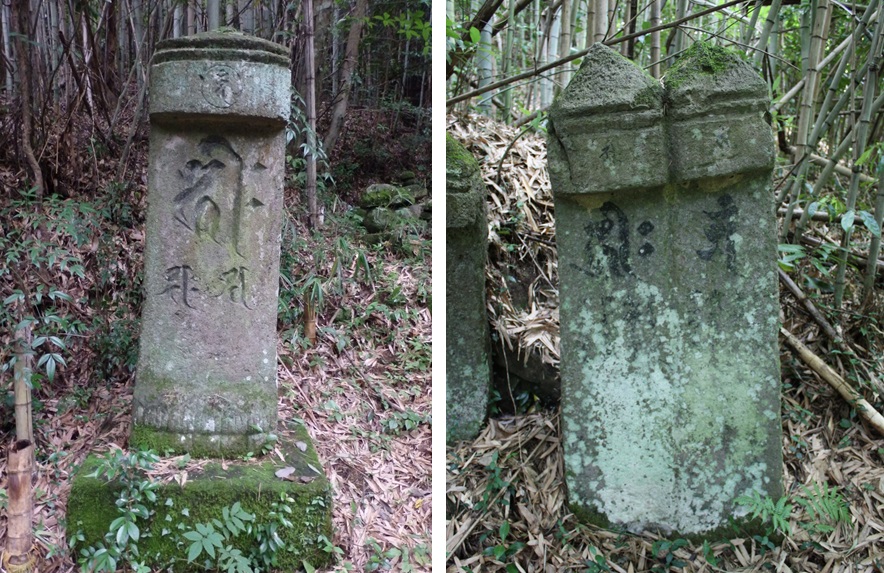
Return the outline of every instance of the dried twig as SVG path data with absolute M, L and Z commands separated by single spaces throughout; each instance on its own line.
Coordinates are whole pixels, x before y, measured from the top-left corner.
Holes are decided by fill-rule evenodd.
M 782 327 L 780 331 L 786 342 L 803 361 L 828 383 L 872 426 L 877 430 L 879 434 L 884 435 L 884 417 L 866 400 L 855 390 L 845 382 L 842 377 L 802 343 L 790 332 Z

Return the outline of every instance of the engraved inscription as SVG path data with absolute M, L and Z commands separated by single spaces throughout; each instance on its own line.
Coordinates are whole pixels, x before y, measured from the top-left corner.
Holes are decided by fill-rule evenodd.
M 186 187 L 173 198 L 176 220 L 199 236 L 207 236 L 220 245 L 233 245 L 235 251 L 242 257 L 241 237 L 244 214 L 243 160 L 226 139 L 219 136 L 209 136 L 201 141 L 198 148 L 203 157 L 190 159 L 179 173 Z M 265 205 L 255 197 L 246 202 L 248 207 L 257 208 Z
M 654 225 L 649 221 L 644 221 L 639 225 L 638 230 L 639 234 L 643 237 L 647 237 L 654 229 Z M 639 255 L 644 257 L 653 254 L 654 248 L 652 244 L 646 241 L 640 247 L 638 251 Z
M 611 202 L 605 202 L 599 211 L 603 218 L 599 221 L 591 221 L 585 225 L 585 230 L 588 237 L 585 248 L 588 259 L 588 268 L 574 266 L 588 276 L 599 276 L 606 270 L 615 277 L 621 277 L 632 273 L 632 268 L 630 262 L 630 251 L 629 226 L 628 219 L 623 211 Z
M 220 64 L 209 68 L 205 74 L 201 74 L 199 78 L 203 80 L 202 89 L 202 94 L 206 102 L 216 108 L 227 108 L 234 104 L 242 90 L 242 80 L 238 71 L 231 66 Z
M 159 294 L 168 294 L 173 302 L 179 303 L 178 297 L 181 303 L 190 308 L 195 308 L 190 304 L 188 294 L 199 290 L 195 285 L 195 279 L 192 268 L 187 265 L 169 267 L 166 271 L 165 278 L 167 285 Z
M 158 294 L 168 295 L 173 303 L 195 308 L 194 293 L 201 292 L 203 296 L 226 300 L 250 308 L 248 250 L 246 230 L 251 217 L 267 206 L 263 201 L 248 194 L 244 181 L 244 161 L 226 138 L 213 134 L 201 140 L 197 146 L 196 157 L 190 157 L 178 172 L 183 188 L 173 196 L 171 214 L 175 222 L 203 241 L 192 244 L 183 260 L 175 261 L 176 265 L 166 269 L 166 285 Z M 259 174 L 267 168 L 256 162 L 251 169 Z
M 247 302 L 246 295 L 246 274 L 248 271 L 247 267 L 241 266 L 220 273 L 216 285 L 220 287 L 220 291 L 213 296 L 219 297 L 225 295 L 229 298 L 230 302 L 241 304 L 247 308 L 251 309 Z
M 606 273 L 615 277 L 633 275 L 631 230 L 629 219 L 622 209 L 611 202 L 605 202 L 598 211 L 602 219 L 591 221 L 585 225 L 587 240 L 585 247 L 588 265 L 585 267 L 575 264 L 570 265 L 589 277 L 596 277 Z M 655 228 L 651 221 L 642 221 L 635 230 L 643 240 L 636 252 L 639 257 L 648 257 L 656 251 L 650 240 L 650 236 Z
M 208 286 L 205 290 L 206 294 L 215 298 L 223 297 L 236 304 L 241 304 L 248 309 L 254 309 L 248 304 L 247 289 L 247 277 L 248 267 L 240 266 L 219 273 L 210 279 Z M 191 303 L 190 293 L 202 292 L 196 285 L 201 280 L 196 275 L 192 267 L 188 265 L 180 265 L 171 267 L 166 270 L 165 278 L 167 285 L 159 294 L 163 295 L 168 294 L 171 300 L 176 304 L 183 304 L 189 308 L 195 308 Z
M 717 202 L 721 209 L 714 211 L 702 211 L 710 220 L 708 226 L 704 229 L 704 233 L 711 246 L 696 251 L 697 255 L 704 261 L 710 261 L 718 253 L 722 251 L 726 258 L 727 270 L 735 271 L 736 251 L 733 237 L 736 233 L 738 209 L 731 195 L 725 194 L 718 198 Z

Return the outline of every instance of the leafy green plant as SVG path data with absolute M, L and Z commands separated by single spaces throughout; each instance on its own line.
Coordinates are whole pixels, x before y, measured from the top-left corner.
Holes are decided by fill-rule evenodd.
M 411 410 L 407 410 L 403 412 L 394 411 L 385 419 L 381 422 L 386 432 L 398 435 L 403 432 L 408 432 L 416 428 L 422 424 L 430 424 L 431 418 L 429 415 L 423 416 Z
M 515 555 L 525 547 L 525 542 L 514 542 L 507 545 L 507 538 L 510 532 L 511 527 L 509 522 L 505 520 L 501 524 L 498 530 L 499 542 L 492 546 L 488 547 L 483 551 L 484 555 L 490 556 L 500 562 L 505 562 Z M 507 573 L 513 572 L 514 573 L 518 571 L 514 564 L 511 563 L 506 566 Z
M 137 573 L 149 573 L 150 569 L 141 560 L 137 544 L 144 534 L 138 523 L 146 521 L 155 513 L 157 483 L 150 480 L 147 473 L 160 458 L 151 450 L 142 450 L 126 453 L 121 450 L 115 450 L 102 458 L 100 465 L 88 476 L 118 482 L 121 486 L 116 503 L 120 515 L 112 521 L 103 542 L 84 548 L 80 552 L 79 564 L 84 569 L 98 573 L 116 571 L 119 564 L 126 564 Z M 82 535 L 75 535 L 73 541 L 82 540 Z
M 679 568 L 683 568 L 687 566 L 687 562 L 681 559 L 677 558 L 675 554 L 678 549 L 688 546 L 689 542 L 684 539 L 669 540 L 665 539 L 661 539 L 654 542 L 652 546 L 652 554 L 657 561 L 651 570 L 655 573 L 667 573 L 672 567 Z
M 584 562 L 586 569 L 585 573 L 603 573 L 612 571 L 611 567 L 608 564 L 606 557 L 594 546 L 590 546 L 589 551 L 591 558 Z
M 788 497 L 782 497 L 777 502 L 768 496 L 762 497 L 757 491 L 753 491 L 751 495 L 744 495 L 737 498 L 735 503 L 748 509 L 752 519 L 759 518 L 766 525 L 769 521 L 772 528 L 771 533 L 775 532 L 779 532 L 786 535 L 790 535 L 790 527 L 789 520 L 791 516 L 793 507 L 788 501 Z
M 430 557 L 428 549 L 422 545 L 411 549 L 406 546 L 401 548 L 395 547 L 384 549 L 374 538 L 370 538 L 366 541 L 372 550 L 364 571 L 390 570 L 398 561 L 400 570 L 404 572 L 412 572 L 415 570 L 414 566 L 417 565 L 424 567 L 430 565 Z
M 503 479 L 503 470 L 498 463 L 498 458 L 499 452 L 494 451 L 486 469 L 490 472 L 486 484 L 486 488 L 480 501 L 476 504 L 476 508 L 480 510 L 487 508 L 495 497 L 504 489 L 508 489 L 512 487 L 512 483 Z
M 799 526 L 812 533 L 829 533 L 842 524 L 847 526 L 851 520 L 849 506 L 836 487 L 830 487 L 825 483 L 814 483 L 812 487 L 802 486 L 801 490 L 804 495 L 795 499 L 796 503 L 802 507 L 810 518 L 810 522 L 801 522 Z

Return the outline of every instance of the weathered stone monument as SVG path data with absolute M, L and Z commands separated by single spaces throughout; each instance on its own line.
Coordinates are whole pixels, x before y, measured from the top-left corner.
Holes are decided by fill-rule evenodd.
M 284 129 L 290 106 L 290 73 L 286 48 L 270 42 L 236 34 L 214 34 L 167 41 L 155 52 L 151 74 L 149 188 L 145 256 L 145 298 L 135 394 L 133 444 L 160 445 L 191 452 L 241 454 L 254 449 L 254 441 L 276 428 L 276 327 L 279 251 L 284 165 Z
M 700 534 L 727 527 L 731 518 L 743 515 L 734 499 L 754 491 L 777 498 L 782 492 L 781 430 L 779 414 L 778 306 L 775 267 L 775 220 L 769 187 L 775 154 L 770 127 L 765 119 L 769 99 L 766 85 L 749 64 L 722 49 L 696 44 L 669 70 L 663 86 L 613 50 L 597 43 L 550 111 L 549 164 L 555 203 L 560 282 L 563 443 L 570 508 L 583 520 L 639 531 L 653 528 L 665 533 Z
M 318 544 L 319 536 L 331 537 L 331 490 L 305 428 L 296 422 L 277 426 L 276 331 L 285 134 L 291 100 L 288 52 L 283 46 L 237 33 L 211 33 L 160 42 L 153 57 L 150 88 L 151 123 L 145 256 L 145 295 L 130 447 L 209 458 L 185 474 L 186 481 L 161 483 L 156 498 L 167 501 L 141 527 L 139 549 L 146 562 L 159 568 L 185 569 L 179 529 L 212 522 L 235 503 L 256 516 L 256 524 L 267 523 L 278 501 L 289 505 L 291 526 L 278 530 L 283 544 L 276 565 L 283 570 L 298 570 L 305 561 L 317 567 L 330 557 Z M 101 462 L 91 455 L 73 483 L 68 508 L 68 533 L 81 532 L 87 546 L 101 541 L 120 512 L 114 501 L 122 486 L 90 474 Z M 239 535 L 231 544 L 248 555 L 257 538 Z M 276 450 L 276 455 L 254 460 L 264 449 Z
M 462 145 L 447 134 L 446 145 L 446 408 L 447 441 L 471 439 L 477 435 L 487 415 L 488 397 L 491 379 L 490 360 L 490 343 L 485 304 L 485 266 L 488 234 L 484 184 L 476 161 Z

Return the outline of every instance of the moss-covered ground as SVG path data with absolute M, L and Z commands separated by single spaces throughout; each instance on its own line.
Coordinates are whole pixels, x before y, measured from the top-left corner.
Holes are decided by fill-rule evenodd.
M 280 570 L 297 570 L 305 561 L 316 567 L 324 566 L 331 557 L 323 548 L 320 538 L 331 539 L 332 492 L 315 450 L 304 427 L 297 423 L 279 432 L 282 439 L 276 447 L 283 456 L 269 455 L 251 461 L 233 460 L 209 460 L 187 470 L 170 467 L 165 474 L 151 478 L 163 482 L 156 491 L 157 501 L 149 507 L 153 512 L 149 521 L 139 523 L 141 531 L 139 551 L 149 565 L 156 568 L 171 566 L 176 570 L 185 570 L 188 541 L 180 535 L 181 527 L 192 529 L 198 524 L 205 524 L 221 517 L 224 509 L 238 502 L 244 510 L 256 515 L 256 524 L 265 523 L 281 496 L 288 496 L 294 501 L 286 503 L 292 511 L 288 516 L 294 527 L 279 529 L 285 548 L 278 554 Z M 112 522 L 122 514 L 116 503 L 123 485 L 117 480 L 109 482 L 101 477 L 90 477 L 102 464 L 101 454 L 91 454 L 80 467 L 72 483 L 67 512 L 69 538 L 81 537 L 76 546 L 77 550 L 102 542 Z M 258 543 L 254 537 L 239 535 L 231 544 L 246 554 L 256 550 Z M 291 474 L 285 479 L 276 476 L 276 471 L 293 467 Z

